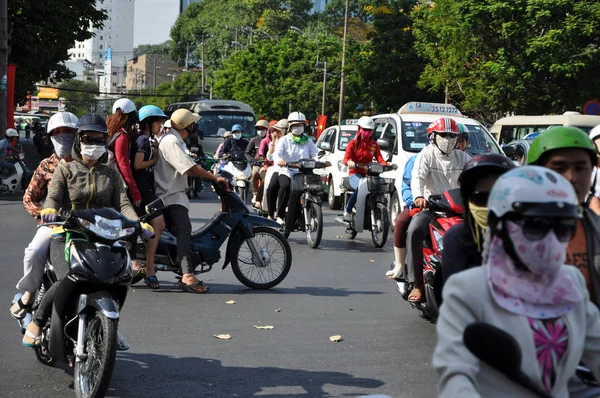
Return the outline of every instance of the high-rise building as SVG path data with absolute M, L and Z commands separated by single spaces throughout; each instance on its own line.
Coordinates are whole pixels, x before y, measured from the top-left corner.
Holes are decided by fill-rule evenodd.
M 69 50 L 70 60 L 65 65 L 79 74 L 76 78 L 82 80 L 98 84 L 100 92 L 120 92 L 125 90 L 127 61 L 133 57 L 134 15 L 135 0 L 96 0 L 96 8 L 106 10 L 107 17 L 102 28 L 98 29 L 92 29 L 94 36 L 84 41 L 75 43 L 74 47 Z

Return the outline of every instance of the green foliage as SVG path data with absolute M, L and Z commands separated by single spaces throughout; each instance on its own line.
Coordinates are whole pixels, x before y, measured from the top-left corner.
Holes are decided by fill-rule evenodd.
M 168 55 L 171 48 L 172 40 L 168 40 L 159 44 L 145 44 L 139 45 L 133 49 L 133 57 L 137 57 L 144 54 L 163 54 Z
M 201 83 L 201 73 L 197 72 L 186 72 L 176 77 L 173 82 L 166 82 L 159 85 L 156 89 L 156 93 L 152 94 L 152 89 L 142 90 L 139 94 L 143 95 L 130 95 L 130 99 L 135 103 L 138 109 L 145 105 L 156 105 L 163 109 L 167 107 L 170 103 L 185 101 L 190 101 L 195 99 L 199 96 Z
M 87 113 L 94 112 L 96 108 L 96 102 L 95 95 L 98 91 L 98 87 L 94 84 L 85 82 L 78 80 L 65 80 L 59 86 L 59 97 L 64 97 L 66 101 L 65 106 L 66 111 L 71 112 L 79 117 L 80 116 Z
M 15 86 L 15 102 L 24 102 L 27 92 L 35 90 L 34 83 L 51 77 L 58 80 L 74 76 L 64 67 L 59 64 L 63 61 L 69 60 L 68 51 L 76 42 L 91 38 L 88 28 L 92 26 L 100 29 L 106 16 L 106 12 L 95 10 L 95 0 L 46 0 L 42 1 L 20 0 L 9 0 L 8 5 L 8 16 L 11 33 L 9 63 L 15 63 L 17 67 Z

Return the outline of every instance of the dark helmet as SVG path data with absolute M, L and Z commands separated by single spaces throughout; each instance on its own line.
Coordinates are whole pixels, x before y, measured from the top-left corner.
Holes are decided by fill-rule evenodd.
M 77 128 L 79 132 L 86 131 L 90 131 L 99 132 L 103 133 L 108 134 L 107 126 L 105 120 L 100 115 L 96 114 L 85 114 L 79 119 L 77 124 Z
M 503 155 L 499 154 L 481 154 L 473 157 L 464 167 L 459 179 L 460 188 L 464 203 L 468 203 L 468 197 L 479 179 L 491 174 L 502 174 L 507 171 L 517 167 L 510 159 Z

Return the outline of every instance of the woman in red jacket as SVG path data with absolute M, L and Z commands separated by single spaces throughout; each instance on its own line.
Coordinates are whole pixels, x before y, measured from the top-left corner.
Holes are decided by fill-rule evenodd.
M 353 209 L 356 203 L 358 194 L 358 187 L 361 179 L 365 177 L 366 171 L 358 165 L 371 163 L 374 158 L 382 165 L 391 165 L 391 163 L 386 162 L 381 154 L 379 146 L 376 142 L 371 139 L 374 128 L 374 122 L 369 116 L 363 116 L 358 121 L 358 132 L 355 139 L 351 140 L 347 146 L 343 163 L 348 166 L 349 172 L 349 183 L 355 189 L 348 201 L 344 213 L 344 221 L 351 221 L 353 216 Z
M 130 154 L 131 144 L 135 139 L 137 132 L 135 127 L 138 120 L 135 104 L 130 99 L 122 98 L 113 103 L 113 114 L 108 118 L 107 122 L 109 134 L 109 141 L 108 148 L 115 157 L 110 162 L 114 162 L 124 181 L 127 191 L 128 196 L 133 205 L 137 207 L 141 204 L 141 194 L 133 177 Z

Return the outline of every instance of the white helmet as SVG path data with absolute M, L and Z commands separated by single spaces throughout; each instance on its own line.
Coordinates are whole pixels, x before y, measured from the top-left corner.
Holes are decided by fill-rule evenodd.
M 539 166 L 526 166 L 510 170 L 501 175 L 491 189 L 488 204 L 489 214 L 501 218 L 511 213 L 526 216 L 576 218 L 580 217 L 577 195 L 571 183 L 555 171 Z
M 374 123 L 373 119 L 367 116 L 363 116 L 358 120 L 357 124 L 358 126 L 363 128 L 364 129 L 373 130 L 374 128 Z
M 306 124 L 306 117 L 303 113 L 299 112 L 296 111 L 289 114 L 287 118 L 288 122 L 288 125 L 296 124 L 303 123 L 301 124 Z
M 600 137 L 600 125 L 599 125 L 595 127 L 589 132 L 589 136 L 592 140 L 592 141 Z
M 13 128 L 8 128 L 6 131 L 6 137 L 17 137 L 19 136 L 18 131 Z
M 121 110 L 122 113 L 127 114 L 136 111 L 136 107 L 134 103 L 129 99 L 125 98 L 121 98 L 114 102 L 112 110 L 112 113 L 115 114 L 118 109 L 122 109 Z
M 67 112 L 57 112 L 49 119 L 47 127 L 47 131 L 50 135 L 54 129 L 62 127 L 66 127 L 71 128 L 76 130 L 77 128 L 78 119 L 73 113 Z

